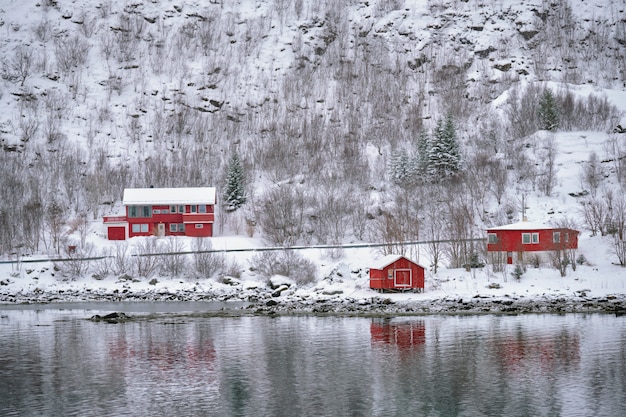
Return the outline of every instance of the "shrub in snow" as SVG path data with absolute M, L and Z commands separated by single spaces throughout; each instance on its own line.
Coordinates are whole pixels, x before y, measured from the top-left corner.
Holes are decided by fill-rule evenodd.
M 515 279 L 519 281 L 521 278 L 521 277 L 525 272 L 524 268 L 520 264 L 516 264 L 514 269 L 512 273 L 511 271 L 511 274 Z
M 293 251 L 285 251 L 267 251 L 254 256 L 250 261 L 251 269 L 256 271 L 265 278 L 269 278 L 275 275 L 280 275 L 292 278 L 296 284 L 303 285 L 315 282 L 316 270 L 314 263 Z

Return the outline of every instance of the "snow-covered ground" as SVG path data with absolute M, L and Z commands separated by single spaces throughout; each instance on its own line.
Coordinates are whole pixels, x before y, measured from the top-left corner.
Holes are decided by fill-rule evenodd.
M 589 233 L 583 232 L 580 239 L 579 254 L 583 254 L 589 263 L 577 266 L 576 271 L 568 269 L 566 277 L 561 277 L 557 270 L 548 266 L 536 268 L 529 267 L 519 281 L 512 276 L 513 265 L 500 272 L 492 272 L 491 264 L 474 270 L 440 268 L 436 275 L 429 270 L 426 275 L 426 287 L 423 293 L 380 294 L 370 289 L 367 268 L 380 254 L 372 248 L 345 249 L 340 260 L 328 256 L 327 250 L 311 249 L 297 251 L 319 266 L 315 282 L 305 285 L 297 285 L 291 278 L 276 276 L 268 279 L 250 270 L 248 261 L 256 252 L 235 252 L 227 254 L 241 266 L 241 277 L 225 280 L 156 276 L 155 280 L 122 278 L 111 275 L 99 280 L 90 276 L 71 278 L 56 270 L 53 263 L 23 263 L 19 266 L 7 264 L 0 265 L 0 302 L 5 303 L 98 300 L 140 301 L 145 300 L 248 300 L 263 310 L 362 312 L 392 311 L 397 312 L 429 312 L 465 310 L 498 311 L 511 305 L 534 303 L 525 311 L 540 311 L 548 305 L 559 309 L 570 303 L 574 311 L 599 308 L 596 301 L 604 300 L 612 306 L 619 305 L 626 299 L 626 269 L 616 265 L 611 249 L 612 237 L 590 237 Z M 215 249 L 253 248 L 263 245 L 259 239 L 236 236 L 220 236 L 212 239 Z M 420 256 L 420 262 L 428 265 L 428 256 Z M 94 242 L 102 240 L 94 234 L 92 238 Z

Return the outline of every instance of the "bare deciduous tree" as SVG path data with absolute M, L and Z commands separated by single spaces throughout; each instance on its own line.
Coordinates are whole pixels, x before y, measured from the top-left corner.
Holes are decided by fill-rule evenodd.
M 161 260 L 159 256 L 152 254 L 156 254 L 158 250 L 158 242 L 156 237 L 150 236 L 143 239 L 136 244 L 135 248 L 135 252 L 132 259 L 133 268 L 136 275 L 140 277 L 148 278 L 152 277 L 157 270 Z
M 287 247 L 295 245 L 305 237 L 306 229 L 305 213 L 306 201 L 306 197 L 303 191 L 295 187 L 286 184 L 279 187 L 274 188 L 265 193 L 261 200 L 259 209 L 256 216 L 267 240 L 270 244 Z
M 198 238 L 193 240 L 192 247 L 193 254 L 192 257 L 192 261 L 194 272 L 194 276 L 197 278 L 209 278 L 225 270 L 226 264 L 225 256 L 223 253 L 213 252 L 212 244 L 210 239 Z
M 163 255 L 159 256 L 161 262 L 160 263 L 163 269 L 163 271 L 173 277 L 178 277 L 185 271 L 187 263 L 187 255 L 181 252 L 185 251 L 185 247 L 182 240 L 175 236 L 169 236 L 160 242 L 158 249 Z
M 32 73 L 34 61 L 32 48 L 25 45 L 18 45 L 12 58 L 2 64 L 2 78 L 14 82 L 19 82 L 20 86 L 24 86 L 25 81 Z
M 612 226 L 614 233 L 614 251 L 618 258 L 620 266 L 626 267 L 626 198 L 622 195 L 613 202 L 612 209 Z
M 558 169 L 556 163 L 556 157 L 558 152 L 556 143 L 553 136 L 551 134 L 547 139 L 545 144 L 539 155 L 539 166 L 540 166 L 538 178 L 538 184 L 539 190 L 543 192 L 547 196 L 551 195 L 557 183 L 557 177 Z

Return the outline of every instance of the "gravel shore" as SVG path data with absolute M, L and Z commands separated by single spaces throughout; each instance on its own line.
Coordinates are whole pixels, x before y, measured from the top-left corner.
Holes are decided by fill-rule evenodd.
M 495 297 L 477 296 L 465 299 L 454 299 L 450 298 L 417 300 L 395 300 L 393 295 L 380 294 L 370 298 L 330 297 L 317 297 L 277 296 L 264 292 L 242 295 L 207 294 L 190 291 L 168 292 L 100 293 L 69 291 L 22 294 L 0 294 L 0 311 L 3 305 L 17 306 L 22 305 L 86 302 L 90 303 L 105 302 L 225 302 L 227 312 L 236 315 L 284 315 L 307 314 L 351 315 L 360 316 L 452 314 L 516 314 L 539 313 L 601 313 L 626 314 L 626 296 L 620 294 L 597 298 L 584 296 L 563 297 L 543 296 L 530 298 L 522 297 Z

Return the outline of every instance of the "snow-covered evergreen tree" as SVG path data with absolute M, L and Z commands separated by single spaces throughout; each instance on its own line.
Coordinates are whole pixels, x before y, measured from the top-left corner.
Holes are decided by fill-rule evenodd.
M 553 94 L 550 89 L 546 88 L 539 102 L 538 115 L 541 129 L 545 130 L 552 131 L 556 130 L 559 126 L 559 117 L 556 102 Z
M 416 179 L 421 182 L 426 182 L 428 175 L 428 170 L 430 154 L 430 144 L 431 140 L 429 135 L 426 130 L 422 130 L 419 135 L 417 140 L 416 149 L 416 155 L 413 161 L 414 171 Z
M 390 163 L 389 172 L 391 179 L 395 184 L 400 185 L 405 185 L 409 183 L 413 180 L 413 176 L 411 159 L 405 150 L 393 152 Z
M 244 173 L 242 164 L 238 155 L 235 151 L 231 156 L 228 167 L 225 192 L 224 193 L 224 200 L 226 204 L 226 211 L 234 211 L 243 205 L 246 201 L 244 179 Z
M 433 132 L 428 161 L 428 175 L 432 180 L 439 181 L 453 177 L 460 171 L 461 165 L 461 153 L 452 116 L 448 115 L 445 120 L 439 120 Z

